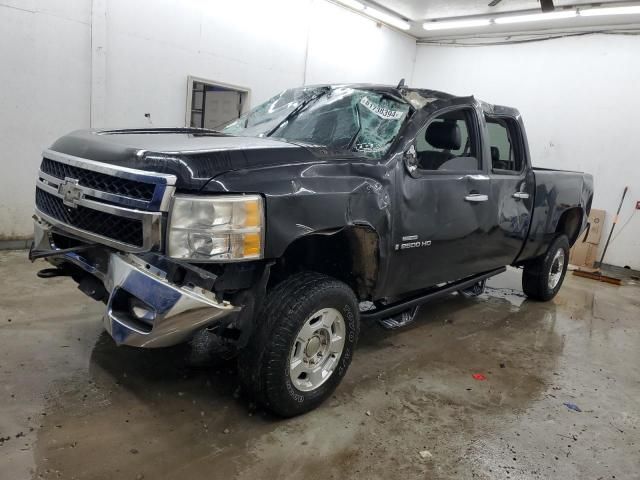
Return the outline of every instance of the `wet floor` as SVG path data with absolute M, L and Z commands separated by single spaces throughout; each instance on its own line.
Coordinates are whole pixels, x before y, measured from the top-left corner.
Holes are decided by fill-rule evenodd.
M 493 279 L 482 298 L 468 299 L 454 296 L 423 306 L 414 325 L 390 333 L 374 325 L 364 325 L 354 361 L 345 379 L 332 398 L 317 410 L 296 419 L 279 420 L 257 409 L 239 393 L 233 363 L 208 363 L 183 347 L 158 350 L 140 350 L 116 346 L 100 325 L 102 306 L 83 296 L 67 278 L 40 280 L 34 275 L 45 263 L 28 264 L 24 252 L 0 253 L 0 478 L 91 479 L 219 479 L 470 478 L 640 479 L 640 287 L 631 285 L 618 287 L 570 276 L 553 303 L 528 302 L 520 291 L 520 272 L 513 270 Z

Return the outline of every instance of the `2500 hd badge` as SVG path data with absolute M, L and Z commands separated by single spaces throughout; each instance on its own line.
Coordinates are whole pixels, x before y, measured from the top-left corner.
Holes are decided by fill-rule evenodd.
M 402 237 L 403 242 L 408 242 L 406 243 L 395 244 L 395 250 L 403 250 L 413 248 L 424 247 L 431 246 L 431 240 L 417 241 L 419 236 L 415 235 L 407 236 Z

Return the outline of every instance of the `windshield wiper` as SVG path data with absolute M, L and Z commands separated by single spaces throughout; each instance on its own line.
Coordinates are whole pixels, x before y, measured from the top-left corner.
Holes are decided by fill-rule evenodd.
M 284 124 L 296 116 L 305 108 L 311 103 L 327 93 L 331 90 L 331 87 L 323 87 L 321 91 L 310 97 L 295 108 L 287 115 L 272 129 L 264 135 L 267 137 L 271 136 L 274 133 Z

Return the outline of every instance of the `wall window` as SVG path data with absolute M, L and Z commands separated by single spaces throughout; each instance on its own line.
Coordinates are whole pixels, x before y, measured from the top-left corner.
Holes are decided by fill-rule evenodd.
M 515 172 L 520 172 L 522 169 L 522 157 L 517 138 L 517 126 L 513 119 L 486 117 L 491 153 L 491 162 L 493 170 L 503 170 Z
M 186 126 L 216 130 L 236 119 L 247 109 L 249 91 L 241 88 L 189 76 L 188 83 L 187 112 Z
M 460 109 L 443 114 L 433 120 L 423 129 L 418 134 L 416 140 L 416 148 L 418 167 L 423 170 L 432 171 L 477 171 L 481 169 L 475 132 L 474 115 L 471 109 Z

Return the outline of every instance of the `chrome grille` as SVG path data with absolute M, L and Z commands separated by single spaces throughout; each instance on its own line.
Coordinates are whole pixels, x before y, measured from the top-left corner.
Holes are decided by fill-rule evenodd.
M 152 200 L 156 185 L 152 183 L 147 183 L 119 178 L 98 172 L 55 161 L 48 158 L 44 158 L 40 167 L 41 171 L 62 180 L 66 178 L 72 178 L 77 179 L 79 184 L 94 189 L 105 192 L 137 199 L 148 201 Z
M 96 243 L 102 243 L 124 251 L 137 252 L 162 249 L 162 223 L 175 188 L 176 177 L 172 175 L 143 171 L 107 164 L 47 150 L 44 154 L 36 185 L 36 213 L 58 228 Z
M 71 208 L 64 205 L 62 199 L 36 187 L 36 206 L 42 212 L 55 219 L 73 227 L 113 239 L 117 241 L 139 247 L 143 247 L 143 225 L 141 220 L 131 219 L 84 207 Z

